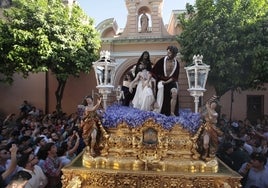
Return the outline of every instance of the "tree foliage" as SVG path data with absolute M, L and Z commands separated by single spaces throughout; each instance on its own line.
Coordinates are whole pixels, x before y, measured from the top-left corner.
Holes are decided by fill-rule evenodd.
M 61 100 L 63 96 L 65 84 L 70 76 L 78 77 L 81 72 L 88 73 L 92 67 L 92 63 L 96 60 L 100 46 L 100 39 L 98 34 L 93 25 L 93 20 L 86 16 L 79 6 L 75 5 L 70 7 L 63 4 L 61 0 L 12 0 L 12 7 L 4 11 L 4 19 L 0 20 L 0 59 L 1 63 L 0 67 L 1 81 L 12 83 L 12 78 L 15 73 L 22 74 L 25 78 L 31 73 L 50 71 L 54 74 L 58 82 L 58 87 L 55 93 L 57 101 L 56 109 L 61 112 Z
M 190 63 L 194 54 L 202 54 L 204 57 L 204 62 L 210 65 L 211 70 L 207 81 L 214 86 L 218 96 L 221 96 L 230 89 L 234 90 L 240 88 L 242 89 L 257 88 L 268 81 L 268 24 L 267 20 L 268 16 L 268 5 L 266 0 L 253 0 L 249 1 L 241 0 L 196 0 L 195 7 L 189 5 L 186 6 L 188 13 L 180 15 L 179 18 L 184 31 L 178 38 L 181 48 L 182 59 Z

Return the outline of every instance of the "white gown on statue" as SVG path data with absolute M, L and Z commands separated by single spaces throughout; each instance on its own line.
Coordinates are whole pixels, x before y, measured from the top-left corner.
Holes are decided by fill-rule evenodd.
M 163 105 L 164 93 L 164 87 L 162 81 L 158 82 L 158 86 L 157 84 L 158 90 L 156 100 L 156 105 L 154 111 L 160 113 L 161 113 L 162 105 Z
M 140 76 L 139 81 L 137 86 L 135 95 L 132 101 L 133 107 L 138 109 L 143 110 L 149 111 L 152 110 L 152 106 L 154 102 L 154 97 L 150 82 L 149 82 L 148 86 L 147 84 L 145 84 L 149 76 L 148 73 L 148 71 L 142 71 L 136 76 Z

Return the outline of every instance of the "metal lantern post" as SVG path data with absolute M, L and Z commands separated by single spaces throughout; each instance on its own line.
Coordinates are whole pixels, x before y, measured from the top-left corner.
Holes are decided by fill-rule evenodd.
M 100 58 L 98 61 L 94 62 L 93 63 L 94 70 L 95 72 L 95 76 L 97 81 L 97 85 L 96 87 L 99 91 L 99 92 L 102 96 L 104 110 L 107 106 L 108 93 L 109 95 L 114 88 L 114 84 L 113 86 L 114 79 L 115 69 L 117 65 L 115 62 L 110 59 L 110 52 L 108 51 L 101 51 L 100 54 Z
M 209 69 L 210 71 L 210 66 L 205 64 L 202 62 L 203 56 L 201 55 L 194 55 L 193 59 L 194 63 L 189 66 L 185 67 L 185 68 L 187 75 L 188 83 L 189 87 L 188 91 L 190 92 L 190 95 L 194 97 L 195 109 L 195 113 L 199 112 L 198 111 L 199 97 L 203 96 L 203 94 L 206 90 L 205 87 L 208 75 Z

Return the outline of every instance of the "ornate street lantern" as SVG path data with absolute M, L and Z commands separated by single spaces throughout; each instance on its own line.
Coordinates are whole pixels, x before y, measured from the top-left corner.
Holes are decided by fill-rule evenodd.
M 95 72 L 95 76 L 97 81 L 97 85 L 96 87 L 99 91 L 99 92 L 102 96 L 104 109 L 106 109 L 107 105 L 108 93 L 109 95 L 114 88 L 114 79 L 115 69 L 117 65 L 110 57 L 110 52 L 108 51 L 101 51 L 100 54 L 100 58 L 98 61 L 94 62 L 93 63 L 94 70 Z
M 187 75 L 188 83 L 189 87 L 188 91 L 190 92 L 190 95 L 194 97 L 195 109 L 195 113 L 199 112 L 198 111 L 199 96 L 200 97 L 204 95 L 202 94 L 206 91 L 205 87 L 208 75 L 209 69 L 210 71 L 210 66 L 205 64 L 202 62 L 203 56 L 201 55 L 194 55 L 193 59 L 194 63 L 189 66 L 185 67 L 185 68 Z

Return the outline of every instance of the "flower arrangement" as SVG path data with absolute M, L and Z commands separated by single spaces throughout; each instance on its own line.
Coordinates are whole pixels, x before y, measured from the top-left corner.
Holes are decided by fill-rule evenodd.
M 134 128 L 139 126 L 143 124 L 146 120 L 151 119 L 152 119 L 158 124 L 162 126 L 163 128 L 168 129 L 172 129 L 172 128 L 175 124 L 179 124 L 185 129 L 186 129 L 192 133 L 194 133 L 197 131 L 201 124 L 201 117 L 199 113 L 194 113 L 190 111 L 192 110 L 186 109 L 181 109 L 179 112 L 180 116 L 166 116 L 162 114 L 151 111 L 145 111 L 141 110 L 131 107 L 124 106 L 116 104 L 112 104 L 114 105 L 109 106 L 104 113 L 103 116 L 102 122 L 104 127 L 109 128 L 113 128 L 117 127 L 117 125 L 124 122 L 128 124 L 131 128 Z

